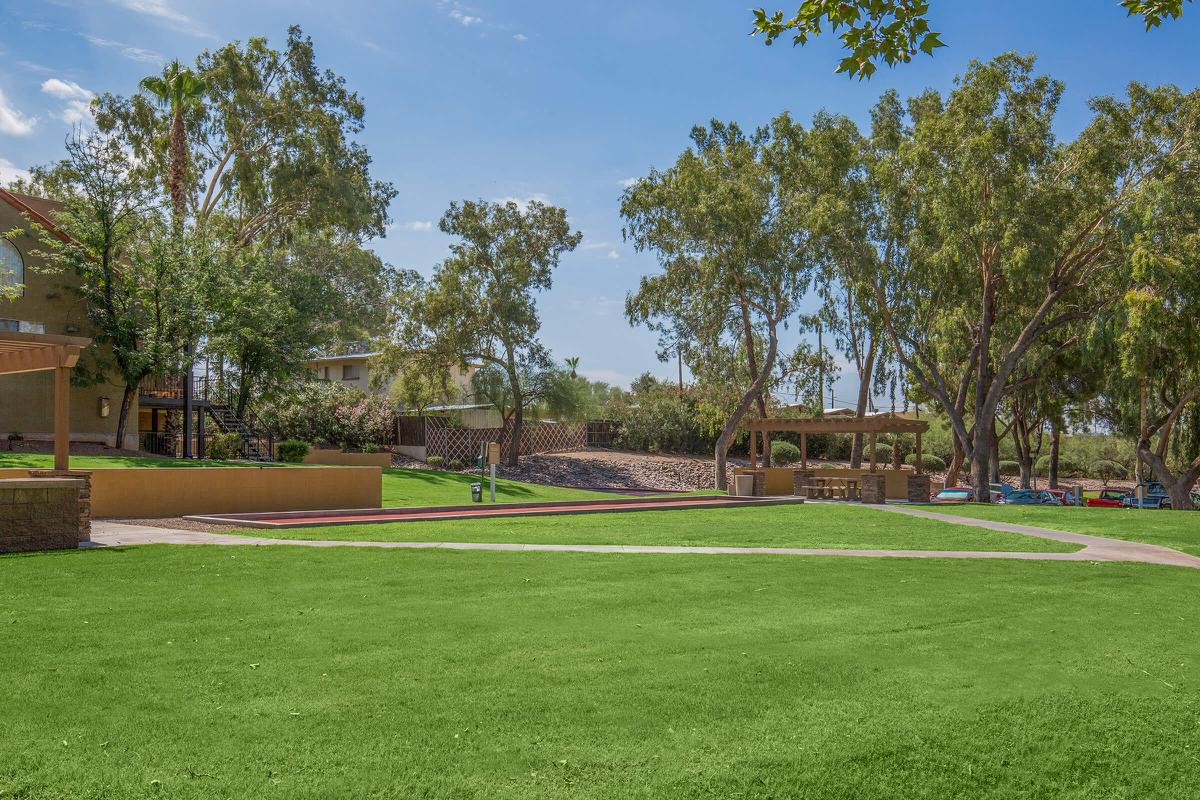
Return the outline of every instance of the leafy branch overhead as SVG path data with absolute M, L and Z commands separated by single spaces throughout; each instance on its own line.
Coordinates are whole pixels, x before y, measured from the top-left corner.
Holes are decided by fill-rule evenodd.
M 928 19 L 929 3 L 925 0 L 805 0 L 790 18 L 781 9 L 769 13 L 763 8 L 755 9 L 752 35 L 764 34 L 767 46 L 789 31 L 793 32 L 793 45 L 806 45 L 810 38 L 821 35 L 826 27 L 838 35 L 848 53 L 840 62 L 836 72 L 861 79 L 871 77 L 877 70 L 880 60 L 890 66 L 911 61 L 918 53 L 932 54 L 935 49 L 945 46 L 937 31 L 932 30 Z M 1130 16 L 1143 16 L 1147 30 L 1160 26 L 1164 18 L 1178 19 L 1182 14 L 1183 0 L 1120 0 Z

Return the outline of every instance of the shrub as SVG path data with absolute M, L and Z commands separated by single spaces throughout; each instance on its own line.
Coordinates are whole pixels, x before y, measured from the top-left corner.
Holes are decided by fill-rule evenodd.
M 456 471 L 461 471 L 464 467 L 464 462 L 460 459 L 455 458 L 450 460 L 447 465 L 449 469 Z
M 1110 460 L 1101 460 L 1092 464 L 1089 470 L 1090 475 L 1100 478 L 1106 481 L 1114 479 L 1123 479 L 1127 477 L 1127 470 L 1120 464 Z
M 240 434 L 233 432 L 214 433 L 207 445 L 207 455 L 210 460 L 229 460 L 239 458 L 243 452 L 244 442 Z
M 373 442 L 368 442 L 363 444 L 361 450 L 364 453 L 378 453 L 381 449 L 379 445 Z
M 875 450 L 876 456 L 875 456 L 877 464 L 890 464 L 892 456 L 892 449 L 890 445 L 877 444 Z M 869 442 L 863 447 L 864 456 L 864 460 L 869 462 L 870 452 L 870 447 Z
M 1064 455 L 1060 455 L 1059 462 L 1059 469 L 1058 473 L 1060 477 L 1079 477 L 1082 472 L 1081 466 L 1075 460 Z M 1043 456 L 1037 460 L 1035 467 L 1036 471 L 1039 476 L 1048 477 L 1050 456 Z
M 999 463 L 999 473 L 1003 476 L 1015 476 L 1020 474 L 1020 466 L 1018 462 L 1009 460 L 1001 460 Z
M 308 444 L 302 441 L 294 439 L 289 439 L 279 443 L 277 447 L 277 457 L 281 462 L 288 463 L 300 463 L 308 454 L 310 450 Z
M 354 448 L 385 441 L 390 437 L 394 424 L 394 415 L 389 398 L 378 396 L 369 396 L 357 389 L 350 389 L 331 383 L 316 381 L 295 387 L 288 395 L 265 405 L 259 415 L 259 424 L 278 439 L 297 439 L 302 441 Z
M 800 461 L 801 457 L 800 449 L 792 443 L 787 441 L 771 441 L 771 455 L 773 463 L 781 465 L 788 465 Z
M 426 458 L 427 464 L 434 469 L 440 469 L 445 461 L 444 456 L 435 455 L 431 455 Z
M 928 472 L 946 472 L 947 466 L 944 460 L 938 456 L 931 454 L 923 454 L 922 461 L 922 470 Z M 905 463 L 910 466 L 915 466 L 915 452 L 905 458 Z

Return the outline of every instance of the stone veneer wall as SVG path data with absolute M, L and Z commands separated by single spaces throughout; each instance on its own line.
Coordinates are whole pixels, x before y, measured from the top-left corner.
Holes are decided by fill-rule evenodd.
M 56 549 L 73 549 L 90 538 L 90 534 L 81 529 L 80 495 L 85 485 L 84 481 L 76 478 L 22 478 L 0 481 L 0 552 L 23 552 Z
M 59 477 L 76 478 L 83 481 L 83 485 L 79 492 L 78 506 L 79 514 L 79 542 L 90 541 L 91 524 L 91 473 L 87 471 L 71 470 L 46 470 L 32 469 L 28 471 L 31 478 L 54 478 Z
M 887 499 L 886 484 L 886 476 L 880 473 L 864 473 L 861 478 L 862 503 L 867 504 L 885 504 Z
M 913 503 L 926 503 L 930 500 L 932 488 L 932 482 L 930 476 L 923 474 L 917 475 L 913 474 L 907 478 L 907 501 Z

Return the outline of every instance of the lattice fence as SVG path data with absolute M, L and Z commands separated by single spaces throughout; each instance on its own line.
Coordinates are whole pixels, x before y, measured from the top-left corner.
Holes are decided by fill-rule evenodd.
M 501 441 L 503 457 L 507 459 L 510 449 L 508 431 L 504 428 L 467 429 L 450 427 L 444 418 L 425 417 L 425 443 L 428 455 L 439 455 L 447 460 L 458 459 L 468 463 L 479 455 L 481 443 Z M 523 429 L 521 455 L 568 451 L 585 449 L 587 442 L 586 426 L 554 423 L 526 423 Z

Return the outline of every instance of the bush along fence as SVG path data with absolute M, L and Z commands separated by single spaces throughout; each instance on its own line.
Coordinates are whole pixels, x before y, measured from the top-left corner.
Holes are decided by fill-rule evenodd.
M 507 428 L 488 428 L 472 429 L 452 426 L 446 417 L 424 417 L 425 424 L 422 439 L 428 456 L 439 456 L 448 461 L 457 459 L 467 463 L 477 457 L 482 443 L 497 441 L 502 443 L 502 456 L 506 459 L 511 451 Z M 586 449 L 588 439 L 586 424 L 566 424 L 543 422 L 527 422 L 524 426 L 520 450 L 520 455 L 528 455 Z

